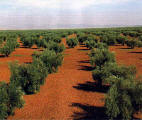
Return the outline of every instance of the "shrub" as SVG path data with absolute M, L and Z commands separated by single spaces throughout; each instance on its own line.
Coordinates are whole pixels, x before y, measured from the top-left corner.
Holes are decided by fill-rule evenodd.
M 67 44 L 70 48 L 73 48 L 78 45 L 78 41 L 77 38 L 70 38 L 69 40 L 68 38 L 66 42 Z
M 115 84 L 114 83 L 108 92 L 107 96 L 105 101 L 106 113 L 111 119 L 118 118 L 119 116 L 119 119 L 132 119 L 133 114 L 137 111 L 140 111 L 141 109 L 140 105 L 142 105 L 142 93 L 141 95 L 142 89 L 142 83 L 137 82 L 139 83 L 134 82 L 134 80 L 130 80 L 130 79 L 125 80 L 122 78 L 114 78 L 118 80 L 117 81 Z
M 15 86 L 16 85 L 9 83 L 11 84 L 7 84 L 3 82 L 1 82 L 0 85 L 0 119 L 5 119 L 9 116 L 7 115 L 13 115 L 16 108 L 22 108 L 24 104 L 24 101 L 22 95 L 23 97 L 23 93 L 22 93 L 20 88 Z
M 132 79 L 132 78 L 134 79 L 136 75 L 136 68 L 133 66 L 125 67 L 127 66 L 119 66 L 115 63 L 109 63 L 105 64 L 102 68 L 96 67 L 96 68 L 92 73 L 93 79 L 96 80 L 99 86 L 102 86 L 102 83 L 112 85 L 117 81 L 114 81 L 116 77 L 125 79 Z
M 38 48 L 43 47 L 41 48 L 46 48 L 47 46 L 47 40 L 46 42 L 45 38 L 43 38 L 38 40 L 35 42 L 35 43 Z
M 98 42 L 95 47 L 95 48 L 102 49 L 108 49 L 108 45 L 107 44 L 102 42 Z
M 116 39 L 117 43 L 122 44 L 124 46 L 126 39 L 126 37 L 119 35 Z
M 133 48 L 137 46 L 137 41 L 135 40 L 127 40 L 126 42 L 127 46 L 131 48 L 131 49 L 135 49 Z
M 92 40 L 88 41 L 89 40 L 85 41 L 85 44 L 87 48 L 92 49 L 96 47 L 97 43 L 94 41 Z
M 137 41 L 137 47 L 142 47 L 142 41 Z
M 40 77 L 39 79 L 40 85 L 44 85 L 46 78 L 48 75 L 48 70 L 44 64 L 40 59 L 34 58 L 32 64 L 30 64 L 34 67 L 32 68 L 38 71 L 37 72 Z
M 60 53 L 56 54 L 55 51 L 51 51 L 47 49 L 45 50 L 41 53 L 35 53 L 34 57 L 37 58 L 39 58 L 44 64 L 48 70 L 49 73 L 57 72 L 58 68 L 62 63 L 63 59 L 63 55 Z
M 138 38 L 140 42 L 141 40 L 142 42 L 142 36 L 141 36 Z
M 104 64 L 112 62 L 115 62 L 115 58 L 114 53 L 109 52 L 109 50 L 105 49 L 96 49 L 93 56 L 92 57 L 92 52 L 90 55 L 90 62 L 92 66 L 99 66 L 101 68 Z
M 55 36 L 57 37 L 53 38 L 53 41 L 57 43 L 61 43 L 61 37 Z
M 19 47 L 19 43 L 18 45 L 17 41 L 13 41 L 7 40 L 9 41 L 6 41 L 5 45 L 1 48 L 0 49 L 0 53 L 5 55 L 7 58 L 15 49 L 15 48 Z
M 40 84 L 41 78 L 40 74 L 41 75 L 37 70 L 36 68 L 35 70 L 35 66 L 29 65 L 20 65 L 16 63 L 15 64 L 11 64 L 10 67 L 11 73 L 10 82 L 15 84 L 17 86 L 22 88 L 22 92 L 23 90 L 26 94 L 30 94 L 37 93 L 40 89 Z
M 27 47 L 31 48 L 35 43 L 35 41 L 38 41 L 36 40 L 37 38 L 31 36 L 27 36 L 22 38 L 21 39 L 21 40 L 24 46 Z
M 78 40 L 80 44 L 82 44 L 86 41 L 88 36 L 83 33 L 81 33 L 77 35 Z
M 88 35 L 87 40 L 88 41 L 94 41 L 96 44 L 98 41 L 98 40 L 96 36 L 92 35 Z
M 100 42 L 107 43 L 108 39 L 109 38 L 105 35 L 104 35 L 100 37 Z
M 115 45 L 116 43 L 116 37 L 111 35 L 108 36 L 107 44 L 110 45 Z
M 48 42 L 46 45 L 46 48 L 50 50 L 54 50 L 56 53 L 60 53 L 64 51 L 65 48 L 63 44 L 59 44 L 51 41 L 52 42 Z

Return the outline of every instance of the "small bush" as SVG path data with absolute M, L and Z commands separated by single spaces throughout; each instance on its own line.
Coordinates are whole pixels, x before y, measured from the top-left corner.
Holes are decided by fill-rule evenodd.
M 1 82 L 0 85 L 0 119 L 5 119 L 9 116 L 7 115 L 13 115 L 16 108 L 22 108 L 24 104 L 24 101 L 22 95 L 23 97 L 23 93 L 22 93 L 20 88 L 15 86 L 16 85 L 9 83 L 11 84 L 7 84 L 3 82 Z
M 88 36 L 83 33 L 81 33 L 77 35 L 78 40 L 80 44 L 82 44 L 87 40 Z
M 57 37 L 53 38 L 53 41 L 57 43 L 61 43 L 61 37 Z
M 30 94 L 37 93 L 40 89 L 41 74 L 36 70 L 38 69 L 35 69 L 35 66 L 29 65 L 20 65 L 16 63 L 15 64 L 11 64 L 10 67 L 11 73 L 10 82 L 15 84 L 17 86 L 22 88 L 22 91 L 26 93 L 26 94 Z
M 124 47 L 124 45 L 126 41 L 126 37 L 122 36 L 118 36 L 116 39 L 116 40 L 118 44 L 122 44 Z
M 87 48 L 92 49 L 96 47 L 97 43 L 94 41 L 92 40 L 88 41 L 89 40 L 85 41 L 85 44 Z
M 70 48 L 73 48 L 78 45 L 78 41 L 77 38 L 72 38 L 68 39 L 68 37 L 66 42 L 67 44 Z
M 56 54 L 55 51 L 52 51 L 47 49 L 45 50 L 41 53 L 37 53 L 33 56 L 36 58 L 39 58 L 44 64 L 46 67 L 49 73 L 57 72 L 59 66 L 62 65 L 63 57 L 64 56 L 60 53 Z
M 142 41 L 137 41 L 137 47 L 142 47 Z
M 122 78 L 115 78 L 117 82 L 114 84 L 112 86 L 109 91 L 108 90 L 107 96 L 105 101 L 106 113 L 111 119 L 117 118 L 118 119 L 124 119 L 128 120 L 132 119 L 134 113 L 141 110 L 142 108 L 142 107 L 140 107 L 142 104 L 142 93 L 141 95 L 142 89 L 142 83 L 137 82 L 133 82 L 136 80 L 126 79 L 125 80 Z
M 97 66 L 101 67 L 105 64 L 108 63 L 115 62 L 115 57 L 113 53 L 109 52 L 109 50 L 105 49 L 97 49 L 94 51 L 90 51 L 95 53 L 93 53 L 93 57 L 91 52 L 90 54 L 90 62 L 92 66 Z
M 19 45 L 17 41 L 11 41 L 10 40 L 6 41 L 6 42 L 2 48 L 0 48 L 0 53 L 6 56 L 7 58 L 15 49 L 15 48 L 19 47 Z
M 135 40 L 127 40 L 126 43 L 126 45 L 132 49 L 135 49 L 133 48 L 137 46 L 137 41 Z
M 47 41 L 43 38 L 38 40 L 35 42 L 35 43 L 38 48 L 43 47 L 41 48 L 46 48 L 47 46 Z
M 32 64 L 31 64 L 33 67 L 33 69 L 37 70 L 38 75 L 40 76 L 39 81 L 40 81 L 40 85 L 44 85 L 44 84 L 46 80 L 47 75 L 48 77 L 48 70 L 44 64 L 40 59 L 34 58 Z
M 141 40 L 142 42 L 142 36 L 141 36 L 138 38 L 140 42 Z
M 115 63 L 109 63 L 105 64 L 102 68 L 97 67 L 92 73 L 93 79 L 96 80 L 99 86 L 102 86 L 102 83 L 112 85 L 116 82 L 115 79 L 116 77 L 125 79 L 132 79 L 132 78 L 134 79 L 136 75 L 136 68 L 133 66 L 125 67 L 127 66 L 119 66 Z
M 30 36 L 26 36 L 26 37 L 21 38 L 21 40 L 24 46 L 30 48 L 36 43 L 34 42 L 38 40 L 36 39 L 38 38 Z
M 46 44 L 46 48 L 50 50 L 54 50 L 56 53 L 60 53 L 64 51 L 65 49 L 64 45 L 63 44 L 59 44 L 51 41 L 52 42 L 50 42 Z
M 107 44 L 102 42 L 98 42 L 95 47 L 95 48 L 102 49 L 108 49 L 108 45 Z
M 108 36 L 107 44 L 110 46 L 111 45 L 115 45 L 116 43 L 116 37 L 111 35 Z

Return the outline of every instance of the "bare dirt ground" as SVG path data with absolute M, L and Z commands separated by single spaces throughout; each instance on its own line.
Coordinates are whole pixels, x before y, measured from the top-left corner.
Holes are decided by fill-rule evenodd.
M 136 66 L 138 75 L 142 75 L 142 48 L 129 49 L 127 46 L 121 46 L 117 45 L 119 46 L 114 46 L 110 47 L 110 50 L 115 52 L 117 62 L 119 63 L 117 64 L 132 65 Z
M 95 86 L 93 82 L 91 72 L 91 68 L 89 63 L 89 59 L 87 54 L 88 52 L 86 48 L 82 46 L 79 46 L 73 49 L 66 49 L 65 54 L 64 61 L 63 65 L 59 69 L 58 73 L 52 74 L 47 77 L 46 83 L 45 85 L 41 87 L 40 93 L 36 94 L 37 95 L 24 96 L 26 103 L 23 109 L 17 110 L 14 116 L 9 117 L 9 119 L 61 119 L 88 118 L 92 118 L 95 116 L 99 117 L 98 116 L 98 115 L 100 111 L 98 113 L 98 109 L 102 111 L 103 111 L 103 107 L 104 103 L 103 101 L 104 97 L 104 94 L 102 90 L 98 90 L 93 86 Z M 93 111 L 91 110 L 97 110 L 95 111 L 91 112 Z M 64 42 L 65 44 L 65 40 L 64 38 Z M 102 117 L 101 114 L 100 117 Z
M 83 46 L 79 46 L 73 49 L 66 49 L 65 54 L 63 65 L 59 69 L 58 73 L 52 74 L 47 77 L 45 85 L 41 87 L 40 93 L 33 95 L 25 95 L 24 98 L 26 103 L 23 109 L 17 109 L 14 116 L 11 116 L 7 119 L 13 120 L 17 119 L 30 120 L 41 119 L 39 120 L 50 119 L 62 120 L 71 119 L 97 119 L 102 120 L 100 119 L 105 119 L 104 112 L 104 100 L 105 96 L 106 88 L 101 89 L 101 90 L 96 87 L 94 82 L 92 78 L 91 67 L 89 63 L 89 58 L 87 54 L 89 51 Z M 133 50 L 129 49 L 125 46 L 114 46 L 109 49 L 116 52 L 116 58 L 118 63 L 120 64 L 133 65 L 137 66 L 139 76 L 142 72 L 142 62 L 141 64 L 142 56 L 142 50 L 138 48 Z M 30 62 L 32 57 L 29 57 L 33 52 L 34 50 L 30 50 L 22 48 L 18 48 L 12 55 L 17 54 L 28 56 L 28 57 L 17 57 L 11 58 L 13 57 L 7 58 L 0 58 L 0 62 L 4 61 L 5 63 L 8 59 L 12 60 L 17 59 L 22 62 Z M 7 67 L 4 67 L 7 72 L 5 76 L 3 73 L 3 77 L 8 80 L 9 73 Z M 1 64 L 0 67 L 1 68 L 5 64 Z M 66 39 L 63 39 L 64 44 Z M 0 76 L 2 76 L 2 73 L 0 73 Z
M 22 46 L 19 48 L 18 48 L 13 52 L 12 53 L 9 57 L 5 57 L 2 55 L 0 55 L 0 81 L 4 81 L 9 82 L 10 76 L 9 63 L 16 61 L 18 61 L 20 63 L 28 63 L 32 61 L 32 56 L 30 55 L 32 55 L 35 50 L 36 52 L 36 48 L 35 46 L 32 48 L 26 48 L 26 49 Z

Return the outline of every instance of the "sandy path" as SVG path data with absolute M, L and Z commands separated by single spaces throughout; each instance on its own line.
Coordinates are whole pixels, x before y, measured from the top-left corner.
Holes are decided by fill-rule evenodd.
M 87 54 L 88 52 L 85 47 L 81 46 L 79 46 L 73 49 L 66 49 L 65 54 L 63 65 L 62 65 L 57 73 L 49 75 L 47 78 L 46 85 L 42 86 L 40 91 L 37 95 L 24 96 L 26 103 L 23 109 L 17 110 L 14 116 L 9 117 L 9 119 L 28 119 L 32 120 L 37 119 L 54 119 L 58 120 L 69 119 L 81 119 L 79 118 L 86 119 L 90 119 L 96 117 L 96 113 L 98 118 L 99 117 L 103 117 L 104 108 L 102 107 L 104 104 L 103 100 L 104 98 L 104 94 L 102 90 L 95 89 L 94 84 L 92 78 L 91 68 L 89 63 L 88 62 L 89 59 Z M 65 44 L 65 39 L 63 39 L 63 40 Z

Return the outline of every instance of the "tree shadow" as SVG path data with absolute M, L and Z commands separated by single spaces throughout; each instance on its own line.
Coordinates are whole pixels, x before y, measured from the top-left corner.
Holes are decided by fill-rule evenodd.
M 128 47 L 126 48 L 116 48 L 119 49 L 128 50 L 132 49 L 131 50 L 133 49 Z
M 79 64 L 80 68 L 78 70 L 91 71 L 95 69 L 90 66 L 80 65 Z
M 37 48 L 30 48 L 33 49 L 39 49 Z
M 120 44 L 114 44 L 116 45 L 112 45 L 115 46 L 123 46 Z
M 20 48 L 28 48 L 30 47 L 24 46 L 20 46 Z
M 94 92 L 107 93 L 108 89 L 109 91 L 109 86 L 108 85 L 104 85 L 100 87 L 95 83 L 97 82 L 91 82 L 87 81 L 86 83 L 80 84 L 80 82 L 77 86 L 73 86 L 74 89 L 75 87 L 75 89 L 84 91 L 89 92 Z
M 80 51 L 89 51 L 91 49 L 85 48 L 83 49 L 77 49 Z
M 0 59 L 1 58 L 7 57 L 4 55 L 0 55 Z
M 38 49 L 38 51 L 42 51 L 41 52 L 45 50 Z
M 131 53 L 138 54 L 142 54 L 142 52 L 128 52 Z
M 80 63 L 90 63 L 90 60 L 84 60 L 82 61 L 77 61 Z
M 80 47 L 86 47 L 86 45 L 82 43 L 81 42 Z
M 23 62 L 26 64 L 31 64 L 33 62 Z
M 70 116 L 74 119 L 72 120 L 107 120 L 110 119 L 106 116 L 105 112 L 105 108 L 104 107 L 100 107 L 92 106 L 85 104 L 85 105 L 78 103 L 72 103 L 72 107 L 76 107 L 81 109 L 84 111 L 82 112 L 74 112 L 72 116 Z

